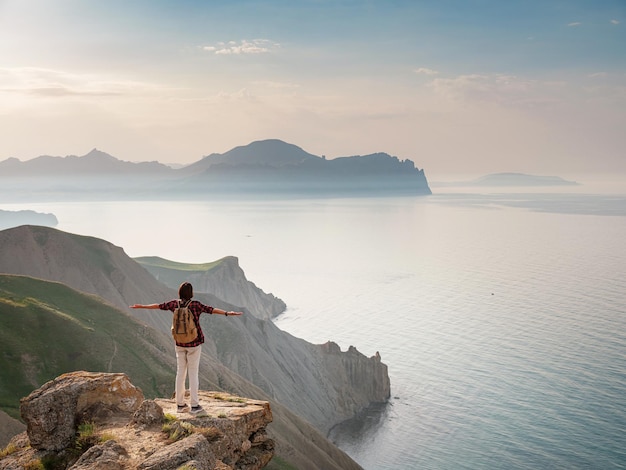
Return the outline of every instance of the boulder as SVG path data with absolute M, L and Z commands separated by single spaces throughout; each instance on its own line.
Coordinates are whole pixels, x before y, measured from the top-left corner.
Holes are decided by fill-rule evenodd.
M 94 446 L 87 450 L 69 470 L 122 470 L 124 467 L 122 460 L 128 455 L 125 449 L 114 440 L 109 440 L 102 444 Z
M 212 452 L 208 440 L 201 434 L 192 434 L 192 435 L 165 447 L 151 455 L 151 456 L 138 466 L 138 470 L 175 470 L 184 464 L 194 460 L 197 470 L 211 470 L 215 467 L 216 459 Z
M 137 426 L 149 426 L 163 422 L 164 415 L 163 410 L 157 403 L 152 400 L 144 400 L 137 411 L 133 415 L 131 422 L 132 425 Z
M 20 401 L 20 413 L 27 427 L 27 431 L 31 446 L 39 450 L 58 451 L 69 446 L 74 439 L 79 424 L 96 419 L 101 420 L 105 418 L 120 415 L 132 415 L 140 406 L 144 400 L 143 392 L 131 383 L 127 375 L 122 373 L 93 373 L 81 371 L 64 374 L 42 386 Z

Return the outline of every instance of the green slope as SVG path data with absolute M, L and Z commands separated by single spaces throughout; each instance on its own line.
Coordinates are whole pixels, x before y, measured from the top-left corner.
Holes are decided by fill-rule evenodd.
M 180 284 L 194 274 L 200 275 L 220 265 L 223 260 L 218 260 L 210 263 L 196 264 L 183 263 L 172 261 L 155 256 L 143 257 L 133 258 L 157 279 L 164 284 L 172 288 L 177 289 Z
M 0 274 L 0 408 L 14 417 L 19 417 L 19 400 L 44 383 L 66 372 L 77 370 L 112 372 L 123 372 L 129 375 L 131 381 L 142 389 L 146 397 L 169 396 L 173 387 L 175 371 L 174 355 L 171 350 L 171 341 L 162 334 L 142 325 L 130 316 L 105 303 L 98 297 L 84 294 L 61 284 L 23 276 Z
M 169 269 L 181 271 L 204 272 L 209 270 L 219 265 L 223 260 L 218 260 L 213 262 L 200 264 L 183 263 L 172 261 L 156 256 L 147 256 L 143 257 L 138 257 L 133 259 L 144 266 Z

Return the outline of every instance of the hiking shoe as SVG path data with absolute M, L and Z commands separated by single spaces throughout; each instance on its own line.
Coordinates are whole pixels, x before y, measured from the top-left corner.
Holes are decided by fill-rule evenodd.
M 188 406 L 186 404 L 184 405 L 177 405 L 177 413 L 181 413 L 185 412 L 189 410 Z
M 205 410 L 199 405 L 197 406 L 192 406 L 190 412 L 192 414 L 193 414 L 197 416 L 206 416 L 207 414 Z

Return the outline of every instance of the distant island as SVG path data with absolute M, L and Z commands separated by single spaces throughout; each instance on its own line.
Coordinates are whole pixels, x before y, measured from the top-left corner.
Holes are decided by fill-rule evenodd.
M 250 194 L 329 196 L 394 194 L 427 195 L 432 194 L 423 169 L 416 168 L 414 162 L 408 159 L 401 160 L 384 152 L 328 159 L 308 153 L 298 146 L 275 139 L 269 139 L 234 148 L 223 154 L 211 154 L 192 164 L 177 169 L 155 161 L 138 163 L 123 161 L 95 148 L 84 156 L 68 156 L 64 157 L 42 156 L 23 162 L 13 157 L 0 162 L 1 191 L 9 198 L 35 200 L 39 194 L 45 194 L 47 198 L 75 198 L 76 194 L 101 199 L 166 199 L 189 198 L 199 194 L 229 195 Z
M 552 186 L 575 186 L 580 184 L 573 181 L 569 181 L 557 176 L 542 176 L 519 173 L 506 172 L 504 173 L 498 173 L 490 174 L 471 180 L 466 181 L 448 182 L 435 183 L 436 186 L 476 186 L 493 187 L 497 186 L 504 187 L 529 187 Z

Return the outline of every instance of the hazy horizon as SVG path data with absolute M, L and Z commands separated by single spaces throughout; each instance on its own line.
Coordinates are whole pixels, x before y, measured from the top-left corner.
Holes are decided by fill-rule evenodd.
M 187 0 L 178 2 L 146 1 L 0 0 L 0 125 L 4 131 L 0 149 L 0 160 L 12 157 L 25 161 L 41 155 L 83 155 L 96 147 L 124 161 L 184 164 L 258 140 L 279 139 L 326 158 L 383 152 L 412 161 L 432 179 L 442 180 L 444 175 L 476 175 L 511 172 L 568 177 L 577 174 L 626 175 L 626 131 L 626 4 L 620 0 L 595 1 L 432 2 L 356 0 L 292 2 L 247 0 L 206 2 Z
M 593 186 L 593 192 L 612 192 L 617 191 L 621 193 L 626 191 L 626 174 L 616 173 L 598 173 L 594 172 L 588 173 L 573 173 L 564 168 L 561 172 L 545 173 L 535 173 L 527 171 L 511 171 L 503 170 L 482 173 L 470 170 L 462 173 L 451 171 L 435 172 L 431 175 L 427 168 L 421 167 L 417 161 L 408 158 L 414 162 L 417 169 L 424 170 L 429 184 L 439 189 L 445 187 L 447 192 L 456 187 L 464 191 L 469 188 L 463 183 L 473 183 L 482 177 L 493 175 L 512 173 L 532 177 L 554 177 L 588 187 L 582 190 L 586 192 L 589 185 Z M 563 192 L 564 187 L 558 184 L 536 185 L 512 184 L 504 184 L 493 188 L 500 188 L 509 187 L 514 190 L 521 190 L 526 191 L 535 189 L 542 190 L 553 187 L 555 191 Z M 84 157 L 94 151 L 103 152 L 123 162 L 127 162 L 110 153 L 103 149 L 94 148 L 84 154 L 53 155 L 49 154 L 40 155 L 27 159 L 17 159 L 24 162 L 41 157 L 63 158 L 70 157 Z M 191 162 L 177 163 L 155 160 L 149 161 L 132 161 L 129 163 L 144 163 L 157 162 L 175 170 L 196 163 L 210 154 L 208 153 Z M 341 158 L 352 157 L 357 155 L 338 155 L 333 158 Z M 565 185 L 569 192 L 579 192 L 575 188 Z M 65 178 L 57 176 L 56 179 L 60 181 Z M 478 189 L 490 187 L 478 185 Z M 70 175 L 68 182 L 74 181 Z M 289 141 L 289 144 L 298 145 Z M 323 155 L 315 155 L 321 158 Z M 0 159 L 1 162 L 7 159 Z

